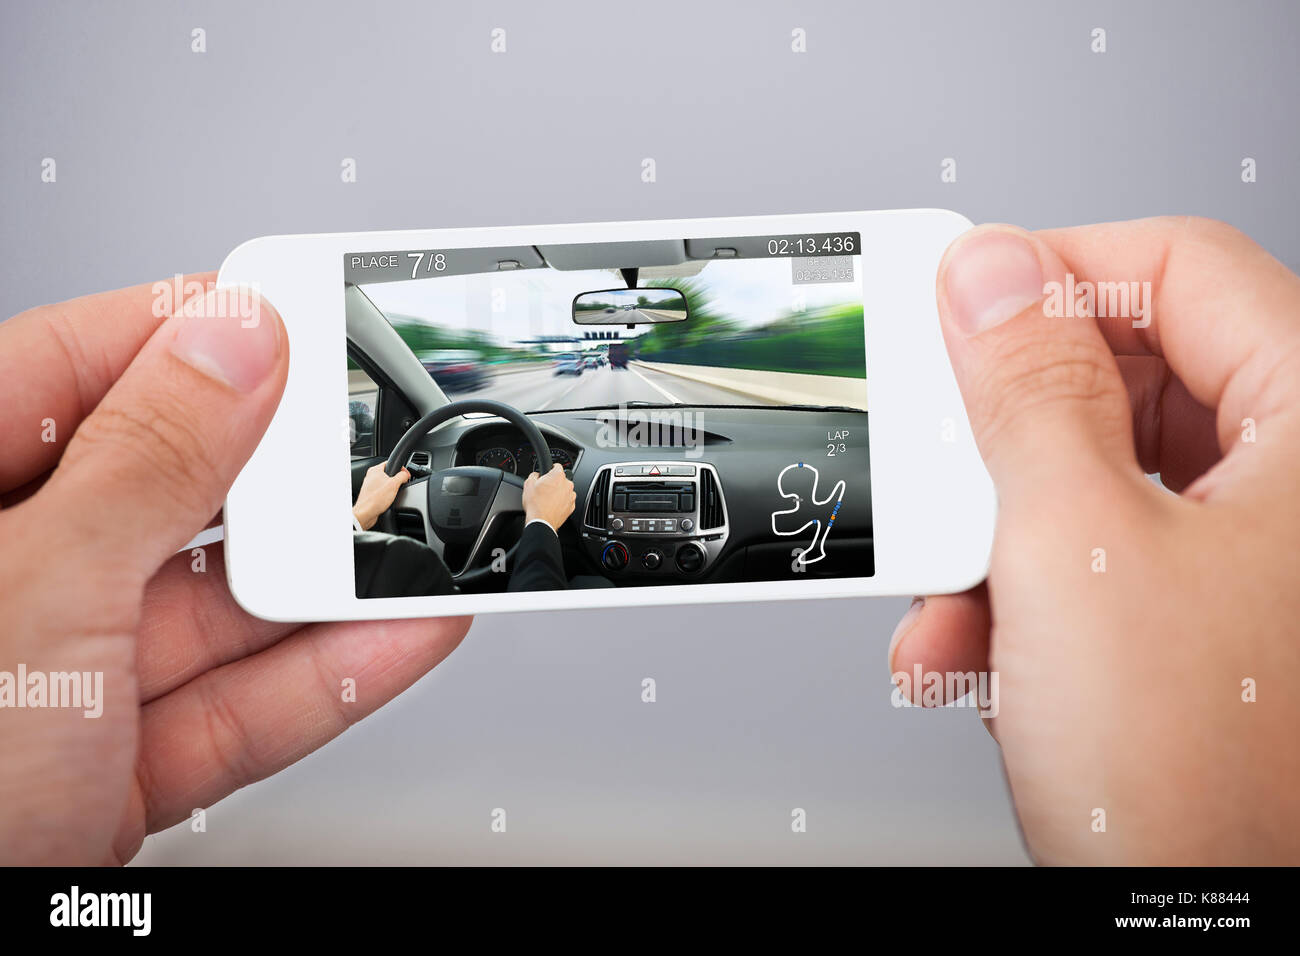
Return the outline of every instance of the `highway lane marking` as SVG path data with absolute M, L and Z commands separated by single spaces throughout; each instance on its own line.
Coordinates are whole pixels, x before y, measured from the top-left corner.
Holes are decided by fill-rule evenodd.
M 555 377 L 549 368 L 528 371 L 509 376 L 516 381 L 507 381 L 504 387 L 497 387 L 501 379 L 494 379 L 485 388 L 471 392 L 460 392 L 448 395 L 454 400 L 469 399 L 476 397 L 482 397 L 511 404 L 517 400 L 537 391 L 552 382 Z M 545 400 L 536 410 L 542 410 L 554 397 Z M 569 391 L 581 383 L 580 379 L 570 387 Z
M 584 375 L 577 375 L 575 381 L 568 389 L 556 396 L 549 398 L 540 404 L 534 411 L 539 411 L 543 410 L 552 403 L 560 400 L 576 389 L 579 385 L 583 384 Z
M 684 403 L 665 389 L 648 379 L 637 370 L 629 366 L 628 371 L 630 371 L 652 388 L 656 390 L 668 400 L 668 402 L 675 405 Z
M 553 381 L 554 376 L 550 367 L 542 369 L 534 369 L 521 373 L 517 373 L 504 377 L 494 378 L 487 387 L 493 394 L 502 395 L 524 394 L 535 391 L 540 387 Z

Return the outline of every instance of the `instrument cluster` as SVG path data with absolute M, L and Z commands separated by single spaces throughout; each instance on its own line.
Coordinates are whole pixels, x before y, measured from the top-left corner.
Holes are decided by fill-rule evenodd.
M 531 447 L 519 432 L 506 433 L 497 431 L 481 437 L 471 436 L 468 452 L 463 448 L 457 454 L 458 464 L 472 464 L 496 468 L 519 477 L 527 477 L 535 468 L 535 456 Z M 552 440 L 549 449 L 553 461 L 560 463 L 571 479 L 578 455 L 577 450 Z

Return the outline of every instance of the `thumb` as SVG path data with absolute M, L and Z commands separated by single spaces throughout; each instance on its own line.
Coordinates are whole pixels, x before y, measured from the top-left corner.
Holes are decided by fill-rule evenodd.
M 233 480 L 258 443 L 279 402 L 287 376 L 288 347 L 281 321 L 275 310 L 249 290 L 220 289 L 193 298 L 161 325 L 74 435 L 52 477 L 35 499 L 51 511 L 46 523 L 68 537 L 63 554 L 80 553 L 97 566 L 110 554 L 118 571 L 146 579 L 217 513 Z
M 1114 357 L 1092 317 L 1049 317 L 1044 289 L 1048 282 L 1065 283 L 1066 266 L 1051 248 L 1024 230 L 1009 226 L 984 226 L 966 233 L 950 246 L 938 270 L 937 295 L 943 333 L 979 448 L 1002 499 L 1060 493 L 1107 470 L 1113 474 L 1116 462 L 1130 462 L 1136 470 L 1127 393 Z

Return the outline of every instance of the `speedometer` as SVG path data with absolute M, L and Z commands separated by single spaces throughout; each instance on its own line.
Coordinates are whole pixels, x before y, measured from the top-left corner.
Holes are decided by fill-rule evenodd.
M 497 468 L 512 474 L 516 473 L 517 465 L 515 456 L 507 449 L 503 447 L 495 447 L 481 450 L 475 458 L 475 465 Z
M 519 474 L 526 477 L 530 473 L 536 470 L 536 458 L 530 445 L 525 444 L 516 450 L 516 459 L 525 466 L 520 469 Z M 553 462 L 559 463 L 570 476 L 575 462 L 574 456 L 563 448 L 551 447 L 549 451 Z
M 568 451 L 558 448 L 549 448 L 553 462 L 559 462 L 566 473 L 571 478 L 574 465 L 574 458 Z

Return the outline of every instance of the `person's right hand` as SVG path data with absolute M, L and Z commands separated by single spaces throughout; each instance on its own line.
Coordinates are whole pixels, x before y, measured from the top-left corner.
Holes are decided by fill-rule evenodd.
M 390 508 L 400 489 L 412 477 L 407 469 L 403 468 L 394 476 L 386 475 L 386 462 L 381 462 L 367 469 L 355 503 L 352 510 L 354 517 L 363 530 L 370 530 L 376 523 L 379 516 Z
M 557 533 L 574 509 L 576 500 L 576 494 L 573 483 L 566 475 L 562 466 L 557 461 L 544 478 L 536 472 L 531 473 L 525 482 L 522 498 L 525 511 L 525 523 L 538 519 L 543 520 Z
M 997 671 L 1000 695 L 990 728 L 1001 746 L 1016 808 L 1031 853 L 1039 862 L 1204 864 L 1300 862 L 1300 563 L 1300 279 L 1240 233 L 1218 222 L 1168 218 L 1034 233 L 1003 226 L 981 227 L 956 240 L 940 266 L 937 291 L 943 330 L 978 445 L 997 487 L 1000 506 L 989 584 L 967 594 L 930 598 L 903 619 L 890 646 L 891 673 Z M 1063 282 L 1068 271 L 1080 282 L 1151 282 L 1151 326 L 1134 329 L 1131 319 L 1045 318 L 1044 282 Z M 1159 471 L 1170 494 L 1143 476 Z

